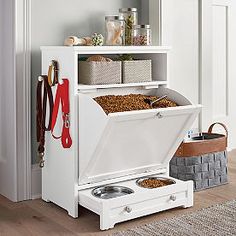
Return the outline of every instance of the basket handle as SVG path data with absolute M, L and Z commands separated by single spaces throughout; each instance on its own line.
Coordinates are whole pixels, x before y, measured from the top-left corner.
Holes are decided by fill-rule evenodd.
M 214 126 L 217 124 L 223 127 L 226 133 L 226 138 L 228 138 L 228 130 L 225 124 L 218 122 L 213 123 L 210 127 L 209 126 L 208 133 L 210 133 L 211 135 Z

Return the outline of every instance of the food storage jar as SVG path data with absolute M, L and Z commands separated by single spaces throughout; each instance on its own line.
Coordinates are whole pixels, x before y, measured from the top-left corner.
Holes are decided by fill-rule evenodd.
M 125 45 L 125 25 L 124 16 L 112 15 L 110 16 L 106 16 L 105 19 L 106 38 L 106 45 L 108 45 L 113 46 L 111 45 L 120 46 Z
M 137 8 L 122 8 L 118 10 L 120 11 L 119 12 L 120 16 L 123 16 L 125 21 L 125 45 L 132 45 L 132 30 L 133 26 L 138 24 L 138 15 Z
M 132 30 L 132 45 L 141 46 L 150 46 L 151 44 L 151 30 L 150 25 L 135 25 Z

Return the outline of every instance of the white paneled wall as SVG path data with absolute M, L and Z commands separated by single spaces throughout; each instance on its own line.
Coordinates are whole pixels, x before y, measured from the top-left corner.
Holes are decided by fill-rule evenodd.
M 0 56 L 1 72 L 0 83 L 1 81 L 0 92 L 0 130 L 1 134 L 0 143 L 0 194 L 5 196 L 14 201 L 16 201 L 18 196 L 17 195 L 17 145 L 16 141 L 17 137 L 16 122 L 16 91 L 15 82 L 14 59 L 15 56 L 14 51 L 14 31 L 12 25 L 14 25 L 14 2 L 11 0 L 4 0 L 0 2 L 0 34 L 1 38 L 0 42 L 1 52 Z
M 199 120 L 199 124 L 196 122 L 193 128 L 202 127 L 204 132 L 211 123 L 218 121 L 225 123 L 229 129 L 229 148 L 236 148 L 236 121 L 236 111 L 235 107 L 236 95 L 236 66 L 234 65 L 236 60 L 236 13 L 236 2 L 228 0 L 162 0 L 162 43 L 167 44 L 172 46 L 169 76 L 171 87 L 179 91 L 194 102 L 198 102 L 204 105 L 203 112 Z M 217 132 L 223 131 L 216 128 Z
M 228 88 L 228 81 L 227 56 L 228 52 L 227 51 L 228 42 L 227 19 L 228 11 L 226 6 L 221 6 L 215 5 L 212 7 L 213 11 L 213 42 L 213 89 L 212 99 L 213 101 L 213 118 L 216 119 L 228 116 L 228 97 L 229 93 Z
M 171 45 L 172 49 L 170 53 L 170 64 L 169 75 L 170 87 L 178 91 L 195 103 L 199 102 L 199 0 L 163 0 L 162 3 L 162 45 Z M 193 127 L 197 128 L 198 124 L 196 121 Z
M 235 64 L 236 58 L 236 48 L 235 44 L 236 40 L 236 13 L 236 5 L 235 1 L 223 0 L 212 0 L 212 45 L 213 49 L 212 58 L 213 65 L 212 88 L 212 95 L 209 99 L 211 100 L 212 104 L 212 120 L 222 122 L 226 124 L 229 130 L 229 148 L 236 148 L 236 111 L 235 107 L 236 103 L 236 68 Z

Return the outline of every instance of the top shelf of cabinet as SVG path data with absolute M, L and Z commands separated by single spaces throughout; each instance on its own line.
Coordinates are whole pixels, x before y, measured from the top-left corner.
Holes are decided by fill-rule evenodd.
M 167 53 L 171 48 L 168 46 L 77 46 L 73 47 L 59 46 L 42 46 L 41 49 L 43 51 L 53 50 L 58 51 L 70 51 L 76 54 L 143 54 L 150 53 L 148 54 Z

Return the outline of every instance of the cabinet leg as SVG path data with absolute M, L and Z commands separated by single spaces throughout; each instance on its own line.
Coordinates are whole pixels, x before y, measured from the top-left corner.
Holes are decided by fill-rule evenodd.
M 187 208 L 192 207 L 194 202 L 193 189 L 193 181 L 188 181 L 188 186 L 187 195 L 186 204 L 182 207 Z
M 50 203 L 51 201 L 47 199 L 43 201 L 46 201 L 44 202 Z
M 78 204 L 75 204 L 77 205 L 71 208 L 73 209 L 68 210 L 68 215 L 69 215 L 74 218 L 78 218 Z
M 51 202 L 48 198 L 42 197 L 42 200 L 48 203 Z
M 193 204 L 186 204 L 182 206 L 184 209 L 188 208 L 193 207 Z
M 100 229 L 103 230 L 107 230 L 113 228 L 114 228 L 114 226 L 115 224 L 110 222 L 109 218 L 108 217 L 104 217 L 100 216 Z

